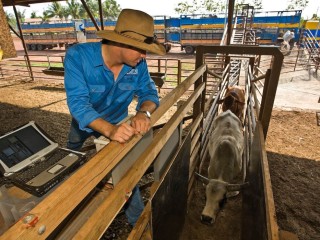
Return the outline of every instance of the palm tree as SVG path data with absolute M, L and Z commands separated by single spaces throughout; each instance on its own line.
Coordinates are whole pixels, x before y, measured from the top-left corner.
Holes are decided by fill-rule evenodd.
M 63 7 L 63 9 L 62 14 L 64 19 L 67 20 L 70 14 L 67 8 L 68 7 Z
M 44 10 L 43 15 L 41 18 L 43 23 L 46 22 L 48 22 L 50 18 L 50 16 L 46 10 L 45 12 Z
M 30 16 L 30 18 L 38 18 L 37 13 L 34 11 L 33 10 Z
M 116 20 L 121 10 L 120 5 L 114 0 L 105 0 L 107 1 L 103 2 L 103 13 L 104 17 L 108 20 Z
M 98 1 L 96 0 L 87 0 L 86 3 L 88 7 L 90 10 L 90 11 L 94 18 L 98 18 L 99 16 L 99 10 Z M 80 15 L 85 17 L 83 18 L 87 18 L 89 17 L 84 7 L 81 6 L 81 13 Z
M 80 19 L 81 17 L 80 10 L 81 12 L 81 4 L 80 4 L 75 0 L 68 0 L 66 1 L 67 5 L 67 9 L 66 9 L 69 14 L 70 16 L 71 14 L 72 19 Z
M 63 7 L 59 2 L 52 2 L 51 5 L 49 5 L 48 9 L 46 11 L 48 15 L 48 16 L 53 17 L 58 17 L 62 20 L 64 16 Z
M 12 27 L 16 29 L 17 27 L 17 25 L 15 17 L 12 13 L 7 13 L 9 12 L 5 11 L 6 21 L 7 19 L 8 24 Z
M 20 11 L 21 10 L 17 10 L 17 14 L 20 21 L 20 22 L 24 22 L 25 18 L 25 14 L 26 10 Z

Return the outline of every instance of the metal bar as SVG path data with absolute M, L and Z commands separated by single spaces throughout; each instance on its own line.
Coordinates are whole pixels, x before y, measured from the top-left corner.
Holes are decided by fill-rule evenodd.
M 102 8 L 103 10 L 102 5 L 102 4 L 101 0 L 98 0 L 99 10 L 99 14 L 100 20 L 101 30 L 104 30 L 104 26 L 103 13 Z
M 233 17 L 234 7 L 235 0 L 229 0 L 228 9 L 228 18 L 227 35 L 227 40 L 226 45 L 230 45 L 232 33 L 232 21 Z
M 98 31 L 100 30 L 98 25 L 90 10 L 87 5 L 85 1 L 83 0 L 81 0 L 81 2 L 83 5 L 83 6 L 88 14 L 96 29 Z
M 33 82 L 34 80 L 32 69 L 30 62 L 29 56 L 28 53 L 24 39 L 21 27 L 19 17 L 18 19 L 18 14 L 16 9 L 15 2 L 16 1 L 12 0 L 12 4 L 16 19 L 17 24 L 21 38 L 21 39 L 23 46 L 25 54 L 25 56 L 27 63 L 28 68 L 30 72 L 31 73 L 29 73 L 32 80 Z

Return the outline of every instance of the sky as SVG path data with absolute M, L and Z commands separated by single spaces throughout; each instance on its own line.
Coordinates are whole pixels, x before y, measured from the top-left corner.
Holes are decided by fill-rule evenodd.
M 152 0 L 116 0 L 122 9 L 125 8 L 129 8 L 136 9 L 144 11 L 153 16 L 160 15 L 164 15 L 173 17 L 178 15 L 174 10 L 177 6 L 179 2 L 183 2 L 185 0 L 156 0 L 158 1 Z M 278 11 L 285 10 L 288 2 L 288 0 L 262 0 L 264 11 L 272 11 L 276 10 Z M 309 4 L 303 11 L 302 16 L 306 19 L 310 19 L 314 13 L 320 15 L 320 0 L 309 0 Z M 31 12 L 35 10 L 37 12 L 42 13 L 49 3 L 45 3 L 43 4 L 32 4 L 31 7 L 18 7 L 18 9 L 22 11 L 25 9 L 26 11 L 26 18 L 30 17 Z M 12 7 L 5 7 L 5 11 L 12 12 Z

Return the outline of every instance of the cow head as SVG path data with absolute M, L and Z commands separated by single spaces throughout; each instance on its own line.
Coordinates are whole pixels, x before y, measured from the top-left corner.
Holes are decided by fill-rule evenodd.
M 206 184 L 206 203 L 201 215 L 201 221 L 205 224 L 206 224 L 210 225 L 214 223 L 217 215 L 220 209 L 220 204 L 224 199 L 226 195 L 227 192 L 230 192 L 239 191 L 244 187 L 248 185 L 248 183 L 238 184 L 230 184 L 224 181 L 216 179 L 210 179 L 206 178 L 201 175 L 196 173 L 198 177 L 202 182 Z
M 241 120 L 242 120 L 245 101 L 245 92 L 243 88 L 238 86 L 227 87 L 226 93 L 223 99 L 218 102 L 221 103 L 222 103 L 222 110 L 225 111 L 230 110 Z

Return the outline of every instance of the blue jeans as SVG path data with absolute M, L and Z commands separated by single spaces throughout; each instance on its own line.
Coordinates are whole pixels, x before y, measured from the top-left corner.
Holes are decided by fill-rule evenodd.
M 134 226 L 144 208 L 143 200 L 142 200 L 140 192 L 138 187 L 136 186 L 133 190 L 131 196 L 124 206 L 124 210 L 127 217 L 129 223 L 133 226 Z M 70 130 L 68 137 L 67 148 L 73 150 L 79 151 L 81 148 L 86 139 L 91 136 L 95 136 L 97 138 L 102 135 L 100 133 L 96 132 L 90 133 L 79 129 L 79 125 L 75 119 L 72 119 Z

